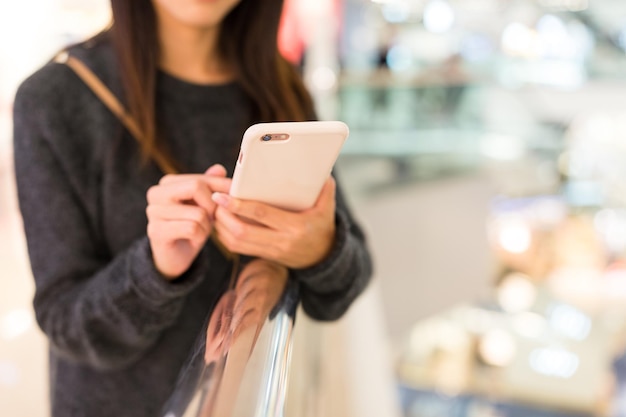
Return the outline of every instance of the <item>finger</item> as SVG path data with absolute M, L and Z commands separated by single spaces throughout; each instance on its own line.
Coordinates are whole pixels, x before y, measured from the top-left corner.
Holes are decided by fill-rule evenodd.
M 286 278 L 288 273 L 287 269 L 283 266 L 273 262 L 263 259 L 255 259 L 246 265 L 239 275 L 236 284 L 236 289 L 238 294 L 247 292 L 246 288 L 253 287 L 259 283 L 264 283 L 263 278 L 268 277 L 271 279 Z
M 234 240 L 242 244 L 248 244 L 261 247 L 268 247 L 277 246 L 276 243 L 282 239 L 279 238 L 280 232 L 274 230 L 261 225 L 252 224 L 243 219 L 231 212 L 219 206 L 215 213 L 215 225 L 219 222 L 222 227 L 227 230 Z M 258 257 L 264 258 L 262 255 Z
M 206 339 L 205 362 L 209 363 L 220 357 L 223 352 L 224 343 L 226 339 L 227 332 L 230 328 L 230 319 L 233 315 L 224 313 L 227 311 L 231 311 L 234 300 L 234 294 L 230 291 L 223 295 L 214 309 L 209 321 L 206 334 Z
M 147 234 L 150 240 L 162 244 L 166 244 L 184 240 L 188 241 L 196 248 L 204 243 L 208 239 L 208 235 L 200 225 L 194 221 L 178 220 L 157 220 L 148 224 L 147 230 Z
M 294 222 L 294 213 L 271 206 L 270 205 L 254 201 L 237 199 L 224 193 L 216 192 L 212 194 L 212 201 L 232 213 L 273 229 L 277 229 L 285 227 Z
M 215 204 L 211 198 L 212 191 L 206 183 L 202 181 L 195 180 L 189 181 L 165 184 L 161 184 L 157 186 L 153 186 L 148 190 L 147 197 L 148 204 L 155 204 L 159 205 L 168 204 L 178 204 L 185 203 L 192 201 L 204 209 L 209 213 L 213 213 L 215 209 Z
M 212 219 L 204 209 L 197 206 L 185 205 L 177 204 L 179 205 L 148 205 L 146 209 L 146 213 L 149 220 L 153 221 L 158 219 L 163 220 L 171 220 L 192 221 L 197 223 L 202 227 L 206 234 L 210 234 Z
M 282 293 L 280 286 L 269 279 L 266 285 L 255 289 L 243 296 L 237 295 L 238 300 L 234 307 L 233 325 L 240 327 L 239 331 L 246 327 L 245 323 L 252 324 L 248 320 L 253 319 L 254 323 L 261 324 L 266 320 L 269 313 L 277 304 Z
M 216 233 L 222 245 L 231 252 L 251 256 L 260 257 L 276 261 L 280 261 L 276 257 L 278 250 L 271 244 L 262 244 L 245 240 L 238 238 L 242 234 L 235 235 L 221 222 L 217 221 L 217 211 L 216 213 L 216 220 L 213 226 L 213 233 Z
M 273 280 L 271 276 L 264 277 L 265 282 L 259 282 L 255 285 L 238 292 L 237 299 L 234 309 L 235 312 L 256 309 L 262 309 L 273 308 L 278 302 L 284 288 L 284 287 L 280 281 Z
M 232 316 L 232 312 L 235 300 L 235 295 L 232 290 L 227 292 L 221 297 L 212 314 L 211 315 L 207 331 L 207 337 L 216 337 L 219 333 L 223 331 L 224 327 L 230 327 L 230 319 Z
M 240 308 L 254 299 L 258 299 L 263 291 L 267 291 L 267 287 L 269 286 L 269 282 L 263 282 L 266 281 L 270 281 L 268 276 L 255 275 L 257 276 L 252 277 L 252 282 L 248 279 L 245 284 L 240 286 L 238 281 L 236 289 L 237 295 L 235 306 L 235 310 L 238 306 Z
M 202 180 L 206 177 L 226 177 L 227 171 L 225 167 L 220 164 L 215 164 L 210 167 L 202 174 L 169 174 L 162 177 L 159 182 L 161 184 L 173 183 L 177 182 L 186 181 L 192 179 L 197 179 Z
M 255 330 L 254 339 L 255 341 L 261 326 L 265 321 L 267 317 L 267 314 L 264 315 L 261 311 L 254 309 L 243 312 L 238 312 L 231 324 L 231 330 L 234 340 L 236 340 L 246 331 L 250 329 Z
M 159 184 L 170 184 L 184 182 L 194 180 L 202 180 L 203 174 L 169 174 L 164 176 L 159 180 Z
M 227 175 L 227 171 L 225 167 L 223 165 L 219 164 L 214 164 L 206 170 L 204 174 L 206 175 L 213 176 L 217 176 L 224 177 Z
M 243 317 L 252 313 L 256 313 L 255 316 L 267 309 L 265 303 L 264 294 L 256 290 L 252 290 L 252 291 L 244 295 L 237 293 L 237 297 L 233 309 L 233 321 L 231 325 L 232 329 L 241 323 Z
M 221 191 L 225 189 L 229 190 L 232 179 L 219 175 L 193 174 L 178 174 L 174 175 L 170 174 L 163 177 L 159 180 L 159 185 L 165 185 L 197 181 L 205 183 L 213 191 Z
M 245 294 L 238 294 L 234 305 L 233 310 L 235 316 L 241 316 L 243 312 L 254 310 L 261 307 L 261 305 L 259 302 L 262 296 L 261 294 L 257 294 L 254 288 L 248 290 Z
M 211 189 L 214 193 L 215 192 L 221 193 L 227 195 L 230 193 L 231 183 L 232 185 L 232 179 L 230 178 L 223 178 L 223 180 L 221 181 L 215 181 L 215 180 L 211 182 Z M 211 177 L 214 178 L 222 178 L 220 177 Z
M 281 262 L 280 251 L 274 247 L 270 247 L 250 242 L 240 241 L 233 237 L 231 233 L 226 229 L 216 224 L 213 229 L 213 233 L 217 236 L 223 246 L 231 252 L 246 256 L 255 257 L 263 257 L 277 262 Z

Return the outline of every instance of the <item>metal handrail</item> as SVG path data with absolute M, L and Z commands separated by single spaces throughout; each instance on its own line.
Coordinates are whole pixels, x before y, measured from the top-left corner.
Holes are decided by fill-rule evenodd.
M 270 354 L 267 363 L 266 375 L 263 380 L 265 383 L 265 390 L 260 391 L 263 395 L 259 402 L 257 411 L 254 417 L 282 417 L 286 400 L 287 382 L 291 360 L 291 352 L 294 317 L 281 310 L 275 319 L 276 323 L 275 330 L 272 335 Z
M 295 313 L 298 302 L 298 285 L 290 280 L 282 284 L 282 292 L 274 286 L 276 281 L 260 279 L 257 284 L 250 278 L 247 290 L 234 288 L 225 293 L 217 304 L 180 375 L 174 392 L 161 414 L 165 417 L 226 417 L 243 416 L 266 417 L 283 417 L 287 386 L 290 363 Z M 271 299 L 272 294 L 280 296 L 267 311 L 257 301 Z M 239 297 L 242 293 L 257 295 L 247 302 Z M 255 288 L 251 292 L 250 285 Z

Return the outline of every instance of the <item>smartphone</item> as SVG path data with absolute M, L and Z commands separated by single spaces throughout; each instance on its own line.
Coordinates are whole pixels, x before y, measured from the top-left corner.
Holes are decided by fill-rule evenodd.
M 315 203 L 323 186 L 330 174 L 342 147 L 349 134 L 348 125 L 339 121 L 316 121 L 312 122 L 295 122 L 263 123 L 250 126 L 244 134 L 237 163 L 234 172 L 230 195 L 240 199 L 260 201 L 286 210 L 299 211 L 312 207 Z

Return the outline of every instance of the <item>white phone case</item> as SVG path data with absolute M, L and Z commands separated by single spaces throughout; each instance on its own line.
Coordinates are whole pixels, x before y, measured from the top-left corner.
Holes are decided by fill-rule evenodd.
M 243 138 L 230 192 L 232 196 L 242 199 L 259 201 L 292 211 L 299 211 L 312 207 L 315 203 L 325 182 L 328 178 L 343 145 L 350 131 L 345 123 L 337 121 L 313 122 L 260 123 L 248 128 Z

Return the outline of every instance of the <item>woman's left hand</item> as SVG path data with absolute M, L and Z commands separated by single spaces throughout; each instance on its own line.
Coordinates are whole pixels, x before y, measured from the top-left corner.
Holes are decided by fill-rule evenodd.
M 291 268 L 298 269 L 310 267 L 322 261 L 329 253 L 332 248 L 335 236 L 335 180 L 331 177 L 325 184 L 316 203 L 312 208 L 299 212 L 286 211 L 263 203 L 238 199 L 222 193 L 213 193 L 213 199 L 218 205 L 215 215 L 214 227 L 223 245 L 232 252 L 270 260 Z

